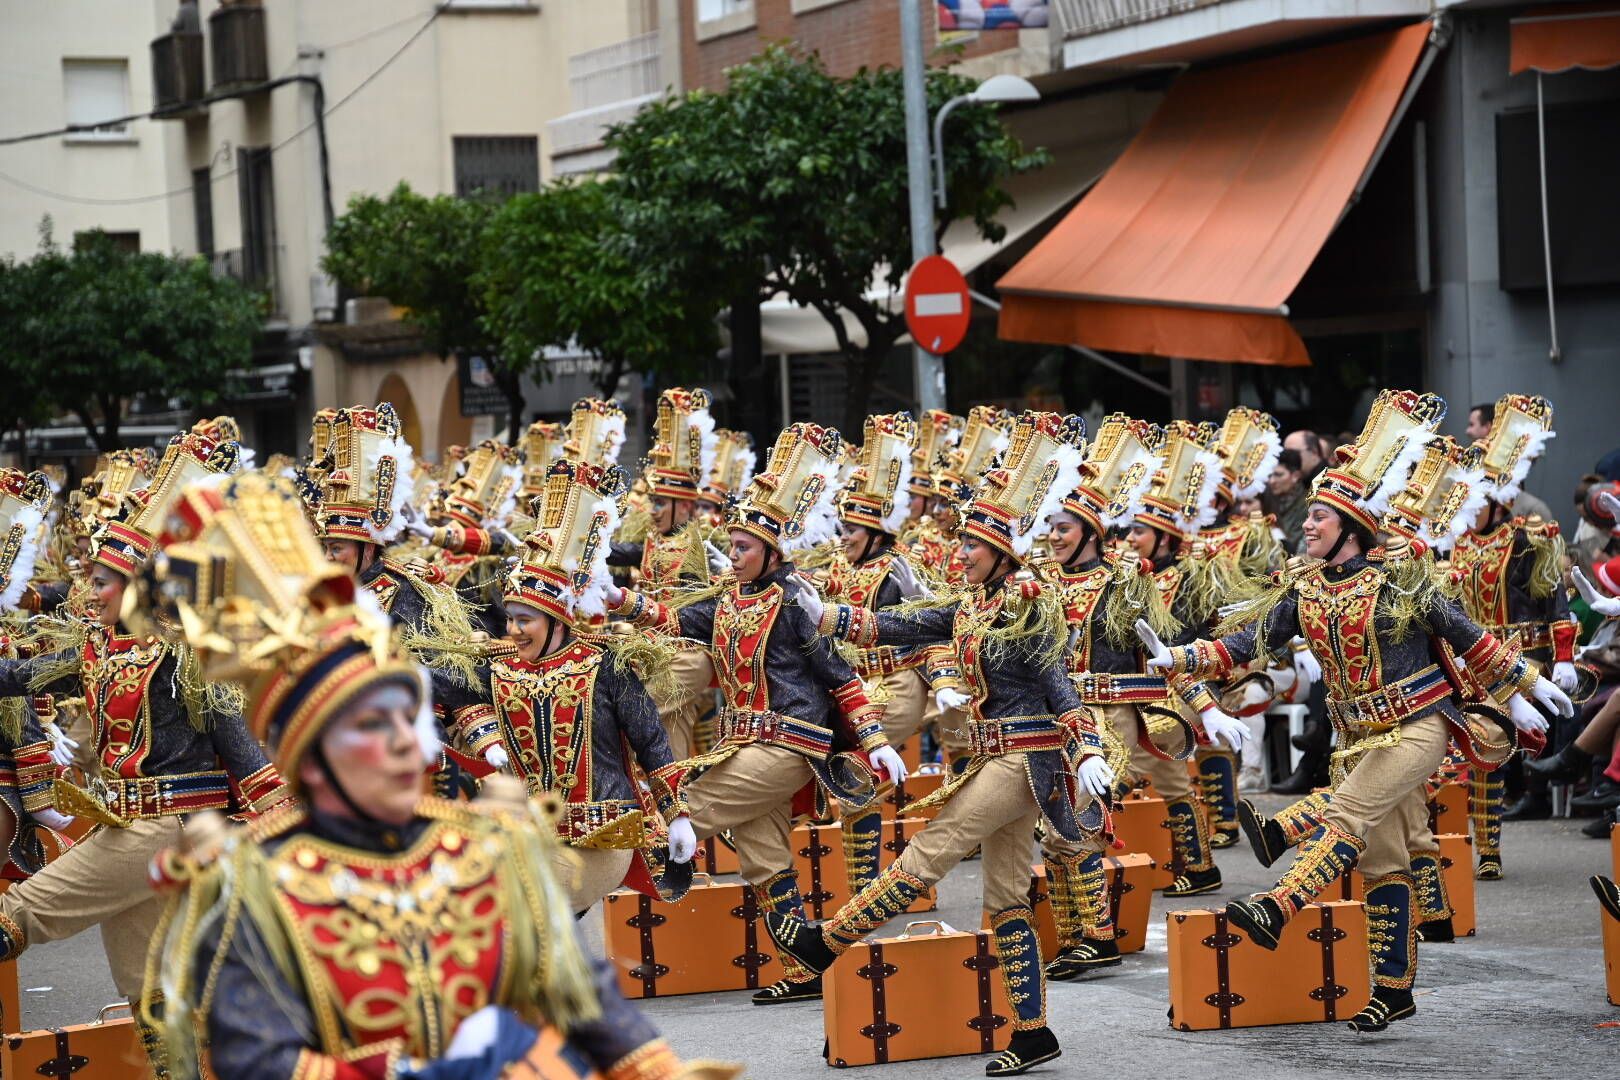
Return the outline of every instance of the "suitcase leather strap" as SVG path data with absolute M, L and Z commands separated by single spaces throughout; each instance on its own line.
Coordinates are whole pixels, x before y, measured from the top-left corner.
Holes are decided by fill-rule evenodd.
M 1333 907 L 1324 905 L 1321 909 L 1321 926 L 1308 932 L 1308 938 L 1321 944 L 1323 983 L 1310 991 L 1310 997 L 1323 1003 L 1323 1020 L 1336 1021 L 1336 1001 L 1348 993 L 1348 988 L 1335 982 L 1334 956 L 1336 943 L 1347 937 L 1346 932 L 1333 926 Z
M 824 918 L 824 903 L 833 898 L 833 894 L 824 888 L 823 857 L 832 853 L 832 848 L 821 841 L 821 830 L 825 828 L 830 829 L 834 826 L 817 826 L 813 825 L 808 828 L 809 843 L 807 848 L 801 849 L 801 854 L 808 856 L 810 867 L 810 887 L 808 893 L 802 894 L 802 899 L 810 903 L 812 917 L 816 919 Z
M 1109 870 L 1109 895 L 1110 921 L 1114 929 L 1114 935 L 1116 940 L 1129 936 L 1130 931 L 1121 926 L 1120 915 L 1124 894 L 1135 889 L 1135 885 L 1127 881 L 1126 868 L 1116 860 L 1109 860 L 1115 863 Z
M 870 981 L 872 989 L 872 1023 L 861 1028 L 861 1034 L 873 1041 L 874 1063 L 887 1063 L 889 1059 L 888 1040 L 900 1032 L 901 1027 L 888 1021 L 886 999 L 886 979 L 897 972 L 897 967 L 884 961 L 884 945 L 874 941 L 869 944 L 869 962 L 857 970 L 857 975 Z
M 638 912 L 627 921 L 627 925 L 638 930 L 641 962 L 630 971 L 631 976 L 641 979 L 644 997 L 657 997 L 657 979 L 669 973 L 668 966 L 657 963 L 654 929 L 668 921 L 667 917 L 653 910 L 651 897 L 638 894 Z
M 70 1053 L 69 1034 L 61 1029 L 53 1029 L 57 1056 L 38 1065 L 35 1070 L 38 1075 L 48 1077 L 69 1077 L 83 1070 L 89 1063 L 89 1058 L 83 1055 Z
M 1247 999 L 1231 990 L 1229 953 L 1231 948 L 1243 940 L 1229 930 L 1226 914 L 1221 912 L 1214 915 L 1215 932 L 1202 939 L 1202 944 L 1216 951 L 1217 991 L 1205 997 L 1205 1003 L 1219 1010 L 1219 1028 L 1226 1029 L 1231 1027 L 1232 1009 L 1243 1004 Z
M 967 1022 L 969 1027 L 979 1033 L 981 1042 L 981 1053 L 994 1052 L 995 1031 L 1008 1023 L 1008 1019 L 995 1013 L 993 1008 L 992 985 L 992 973 L 1000 964 L 999 959 L 992 950 L 990 934 L 980 930 L 975 935 L 975 952 L 973 956 L 963 961 L 963 965 L 975 971 L 979 1013 Z
M 743 890 L 743 903 L 738 907 L 731 909 L 730 913 L 733 917 L 742 919 L 744 923 L 744 953 L 731 959 L 732 964 L 744 969 L 747 989 L 757 989 L 759 985 L 759 971 L 770 958 L 759 951 L 759 908 L 752 888 L 745 886 Z
M 904 827 L 901 823 L 901 819 L 898 816 L 890 820 L 894 837 L 881 846 L 890 852 L 897 858 L 903 853 L 908 843 L 905 833 Z

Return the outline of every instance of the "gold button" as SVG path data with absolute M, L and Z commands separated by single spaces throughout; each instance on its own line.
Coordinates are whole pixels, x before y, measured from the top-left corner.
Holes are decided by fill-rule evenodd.
M 360 954 L 357 958 L 356 966 L 362 975 L 369 977 L 374 977 L 380 972 L 381 964 L 380 960 L 376 954 L 368 952 Z
M 444 833 L 442 840 L 443 847 L 451 852 L 459 851 L 463 843 L 463 839 L 459 832 L 452 830 Z
M 318 855 L 314 851 L 307 849 L 300 849 L 295 856 L 295 860 L 299 866 L 307 870 L 312 870 L 318 865 L 319 859 Z

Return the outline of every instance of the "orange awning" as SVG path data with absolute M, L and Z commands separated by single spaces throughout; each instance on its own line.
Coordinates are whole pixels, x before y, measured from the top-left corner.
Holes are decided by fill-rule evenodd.
M 1559 5 L 1511 20 L 1510 75 L 1530 70 L 1551 74 L 1578 68 L 1600 70 L 1620 65 L 1620 5 L 1611 3 Z
M 1286 319 L 1285 304 L 1338 221 L 1369 168 L 1425 47 L 1430 25 L 1421 23 L 1397 31 L 1182 76 L 1118 162 L 1065 219 L 997 283 L 1002 296 L 1000 337 L 1164 356 L 1288 365 L 1309 364 L 1303 344 Z

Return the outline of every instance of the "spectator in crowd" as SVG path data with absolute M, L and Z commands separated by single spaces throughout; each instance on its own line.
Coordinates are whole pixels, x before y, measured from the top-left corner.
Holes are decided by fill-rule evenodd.
M 1301 464 L 1301 487 L 1308 489 L 1312 480 L 1322 470 L 1331 451 L 1322 438 L 1312 431 L 1302 429 L 1291 432 L 1285 437 L 1283 444 L 1284 450 L 1292 450 L 1298 454 Z
M 1617 491 L 1617 485 L 1607 482 L 1601 474 L 1595 472 L 1583 475 L 1577 483 L 1574 493 L 1574 502 L 1578 515 L 1577 527 L 1569 542 L 1569 551 L 1576 566 L 1589 568 L 1606 554 L 1615 554 L 1620 544 L 1614 534 L 1615 522 L 1595 495 L 1603 491 Z
M 1469 439 L 1479 441 L 1490 436 L 1495 416 L 1495 402 L 1489 402 L 1472 406 L 1465 432 Z M 1515 499 L 1512 508 L 1514 515 L 1524 517 L 1537 516 L 1546 521 L 1557 520 L 1546 502 L 1522 489 Z
M 1280 453 L 1268 481 L 1265 501 L 1269 512 L 1275 516 L 1277 526 L 1284 535 L 1284 544 L 1290 554 L 1297 554 L 1301 549 L 1307 504 L 1307 486 L 1303 479 L 1302 454 L 1294 449 L 1284 449 Z

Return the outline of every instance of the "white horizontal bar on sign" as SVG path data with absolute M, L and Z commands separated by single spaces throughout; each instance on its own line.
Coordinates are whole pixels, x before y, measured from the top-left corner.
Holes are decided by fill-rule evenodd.
M 936 294 L 918 294 L 913 299 L 914 315 L 921 317 L 957 315 L 963 311 L 963 296 L 959 293 L 951 292 Z

